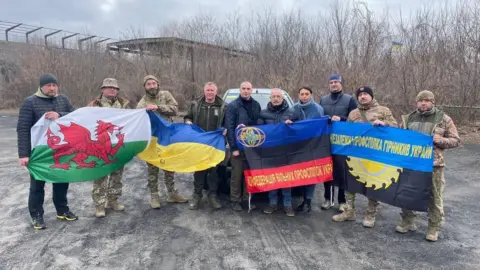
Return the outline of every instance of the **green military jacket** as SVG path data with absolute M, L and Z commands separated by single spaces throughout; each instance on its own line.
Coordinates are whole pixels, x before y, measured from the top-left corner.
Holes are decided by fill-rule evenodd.
M 224 118 L 226 107 L 226 103 L 218 96 L 216 96 L 214 102 L 211 104 L 207 103 L 204 96 L 199 99 L 192 102 L 187 113 L 184 117 L 184 121 L 190 120 L 193 124 L 197 125 L 206 131 L 211 131 L 216 130 L 223 126 Z
M 101 95 L 97 97 L 86 106 L 93 107 L 102 107 L 117 108 L 122 109 L 129 108 L 129 101 L 126 99 L 118 96 L 118 97 L 112 100 L 104 97 Z
M 454 148 L 459 146 L 461 141 L 455 125 L 452 119 L 442 111 L 434 107 L 431 111 L 423 113 L 416 111 L 406 115 L 402 115 L 402 121 L 401 128 L 412 130 L 429 135 L 434 135 L 436 134 L 442 137 L 441 141 L 437 143 L 434 143 L 434 166 L 439 167 L 443 167 L 446 165 L 444 157 L 444 149 Z
M 147 94 L 143 96 L 137 105 L 137 109 L 146 108 L 148 105 L 153 104 L 158 106 L 157 112 L 165 119 L 170 122 L 173 122 L 173 116 L 176 116 L 178 113 L 178 104 L 171 93 L 167 91 L 159 91 L 156 96 L 151 96 Z

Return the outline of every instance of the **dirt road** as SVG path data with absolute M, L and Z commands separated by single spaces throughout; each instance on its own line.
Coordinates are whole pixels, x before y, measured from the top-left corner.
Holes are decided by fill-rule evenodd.
M 198 211 L 189 211 L 186 204 L 167 204 L 164 192 L 162 208 L 157 210 L 149 209 L 146 184 L 146 166 L 136 159 L 128 165 L 125 173 L 123 201 L 127 207 L 125 212 L 117 213 L 109 211 L 104 219 L 95 218 L 91 195 L 92 182 L 88 182 L 70 185 L 69 200 L 71 209 L 81 218 L 73 224 L 56 220 L 51 195 L 51 184 L 46 184 L 45 211 L 46 230 L 36 231 L 31 228 L 27 206 L 29 183 L 28 172 L 18 166 L 15 127 L 17 119 L 13 115 L 0 117 L 0 269 L 242 269 L 480 269 L 480 177 L 480 145 L 469 145 L 447 152 L 447 159 L 445 203 L 446 222 L 438 242 L 431 243 L 424 240 L 426 229 L 426 215 L 422 212 L 417 222 L 419 228 L 417 232 L 401 235 L 395 232 L 400 210 L 381 203 L 376 226 L 371 229 L 364 229 L 361 224 L 367 201 L 359 196 L 356 222 L 339 224 L 331 222 L 331 216 L 335 214 L 335 210 L 321 211 L 319 207 L 322 200 L 323 185 L 317 186 L 314 212 L 290 218 L 279 212 L 267 216 L 258 210 L 239 213 L 233 211 L 228 207 L 212 213 L 207 205 Z M 191 194 L 193 177 L 189 174 L 178 174 L 177 186 L 185 194 Z M 229 205 L 224 198 L 223 205 Z

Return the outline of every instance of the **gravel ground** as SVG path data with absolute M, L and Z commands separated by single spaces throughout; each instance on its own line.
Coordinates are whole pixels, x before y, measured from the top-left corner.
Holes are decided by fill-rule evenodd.
M 431 243 L 424 240 L 427 222 L 426 214 L 421 213 L 417 222 L 419 231 L 402 235 L 395 232 L 395 226 L 399 219 L 399 209 L 384 204 L 380 205 L 376 226 L 371 229 L 364 229 L 361 224 L 367 201 L 359 196 L 356 222 L 333 224 L 331 217 L 337 210 L 323 211 L 319 209 L 323 192 L 323 185 L 317 186 L 313 212 L 292 218 L 286 216 L 280 211 L 268 216 L 258 211 L 236 213 L 228 207 L 212 212 L 207 205 L 197 211 L 189 211 L 186 204 L 167 204 L 164 190 L 162 208 L 157 210 L 150 209 L 146 184 L 146 165 L 139 160 L 135 160 L 128 164 L 124 176 L 124 195 L 122 200 L 126 206 L 125 212 L 107 212 L 107 217 L 101 219 L 95 218 L 91 195 L 92 182 L 71 184 L 68 196 L 71 209 L 79 216 L 79 220 L 71 223 L 57 220 L 51 198 L 51 184 L 46 184 L 45 211 L 46 230 L 34 231 L 29 222 L 27 203 L 29 185 L 28 172 L 17 165 L 16 138 L 16 115 L 0 115 L 0 269 L 279 269 L 480 269 L 480 198 L 479 187 L 480 145 L 466 145 L 447 152 L 445 204 L 446 221 L 438 242 Z M 177 188 L 188 196 L 193 188 L 193 178 L 191 174 L 177 174 Z M 223 197 L 222 204 L 229 206 L 227 199 Z

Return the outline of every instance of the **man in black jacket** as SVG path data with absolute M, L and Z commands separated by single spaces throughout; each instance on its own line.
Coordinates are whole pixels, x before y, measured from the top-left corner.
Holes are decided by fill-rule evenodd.
M 53 120 L 57 119 L 75 110 L 74 109 L 67 97 L 63 95 L 58 95 L 58 82 L 54 75 L 49 74 L 45 74 L 40 77 L 39 88 L 35 94 L 26 98 L 20 109 L 17 127 L 18 151 L 21 166 L 27 166 L 31 152 L 31 129 L 41 117 L 45 116 L 46 119 Z M 43 218 L 44 211 L 43 207 L 44 199 L 44 190 L 45 182 L 39 179 L 37 180 L 30 176 L 30 189 L 28 203 L 29 211 L 31 216 L 34 229 L 42 229 L 46 228 Z M 72 221 L 79 219 L 70 210 L 68 206 L 67 197 L 68 183 L 53 183 L 53 200 L 56 210 L 58 219 Z
M 279 89 L 272 89 L 270 96 L 270 102 L 268 103 L 267 108 L 261 111 L 257 122 L 259 125 L 268 124 L 277 124 L 283 122 L 290 124 L 294 121 L 298 120 L 298 118 L 295 114 L 294 109 L 289 107 L 288 103 L 284 100 L 282 91 Z M 295 216 L 292 206 L 291 188 L 284 188 L 281 189 L 283 197 L 284 210 L 287 216 Z M 267 214 L 270 214 L 277 210 L 278 198 L 278 190 L 273 190 L 269 192 L 269 205 L 265 208 L 263 212 Z
M 246 159 L 244 153 L 239 151 L 235 137 L 235 129 L 239 126 L 249 126 L 256 125 L 257 123 L 258 116 L 261 110 L 261 107 L 259 103 L 251 97 L 252 89 L 252 84 L 249 82 L 243 82 L 240 86 L 240 93 L 239 97 L 227 105 L 225 120 L 225 126 L 227 130 L 227 138 L 230 149 L 232 152 L 231 160 L 232 168 L 230 188 L 231 187 L 230 195 L 232 202 L 232 208 L 236 211 L 242 211 L 242 199 L 248 204 L 248 194 L 244 180 L 244 163 Z M 249 209 L 256 209 L 255 205 L 251 204 Z M 242 192 L 242 181 L 243 183 L 243 195 Z
M 321 97 L 319 104 L 323 107 L 325 115 L 329 115 L 332 121 L 347 121 L 349 113 L 357 108 L 357 103 L 356 98 L 348 94 L 344 93 L 343 88 L 344 81 L 341 75 L 337 74 L 334 74 L 329 77 L 329 84 L 330 94 Z M 334 188 L 331 182 L 324 182 L 325 191 L 324 196 L 325 200 L 321 207 L 322 209 L 326 210 L 330 208 L 334 205 Z M 338 193 L 339 211 L 343 212 L 345 210 L 346 204 L 345 192 L 343 187 L 339 187 Z M 337 170 L 333 170 L 334 178 L 339 180 L 342 184 L 345 180 L 344 180 L 342 175 L 338 174 Z
M 217 85 L 212 82 L 207 82 L 204 87 L 204 95 L 199 99 L 192 102 L 187 113 L 184 117 L 185 124 L 195 124 L 207 132 L 217 130 L 223 126 L 226 104 L 217 94 L 218 90 Z M 202 198 L 202 194 L 204 186 L 205 176 L 208 175 L 208 199 L 210 206 L 214 209 L 218 209 L 222 207 L 216 196 L 218 184 L 217 166 L 206 170 L 194 172 L 194 191 L 189 204 L 189 209 L 194 210 L 198 209 L 200 203 Z M 224 136 L 226 131 L 224 130 Z

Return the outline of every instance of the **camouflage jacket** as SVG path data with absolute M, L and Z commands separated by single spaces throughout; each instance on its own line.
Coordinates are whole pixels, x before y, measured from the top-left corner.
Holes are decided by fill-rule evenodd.
M 430 135 L 440 135 L 442 138 L 440 142 L 434 144 L 434 167 L 445 167 L 444 153 L 443 155 L 444 149 L 454 148 L 460 145 L 461 141 L 455 125 L 450 117 L 442 111 L 434 107 L 430 112 L 423 113 L 416 111 L 406 115 L 402 115 L 402 122 L 401 127 Z
M 143 96 L 141 100 L 137 103 L 137 109 L 144 108 L 148 107 L 146 105 L 154 104 L 158 106 L 157 112 L 165 119 L 170 122 L 173 122 L 173 116 L 176 116 L 178 113 L 178 104 L 171 93 L 167 91 L 159 91 L 157 95 L 154 97 L 147 94 Z
M 123 109 L 128 108 L 129 102 L 129 101 L 124 98 L 118 96 L 115 100 L 111 100 L 102 96 L 103 95 L 99 95 L 92 101 L 86 106 L 91 107 L 106 107 Z
M 349 113 L 347 121 L 352 122 L 368 122 L 372 123 L 376 120 L 380 120 L 386 123 L 386 125 L 393 127 L 398 127 L 398 124 L 389 108 L 379 105 L 377 101 L 374 98 L 371 103 L 366 105 L 359 104 L 357 109 L 354 110 Z M 364 114 L 367 120 L 367 121 L 364 120 L 362 114 Z

